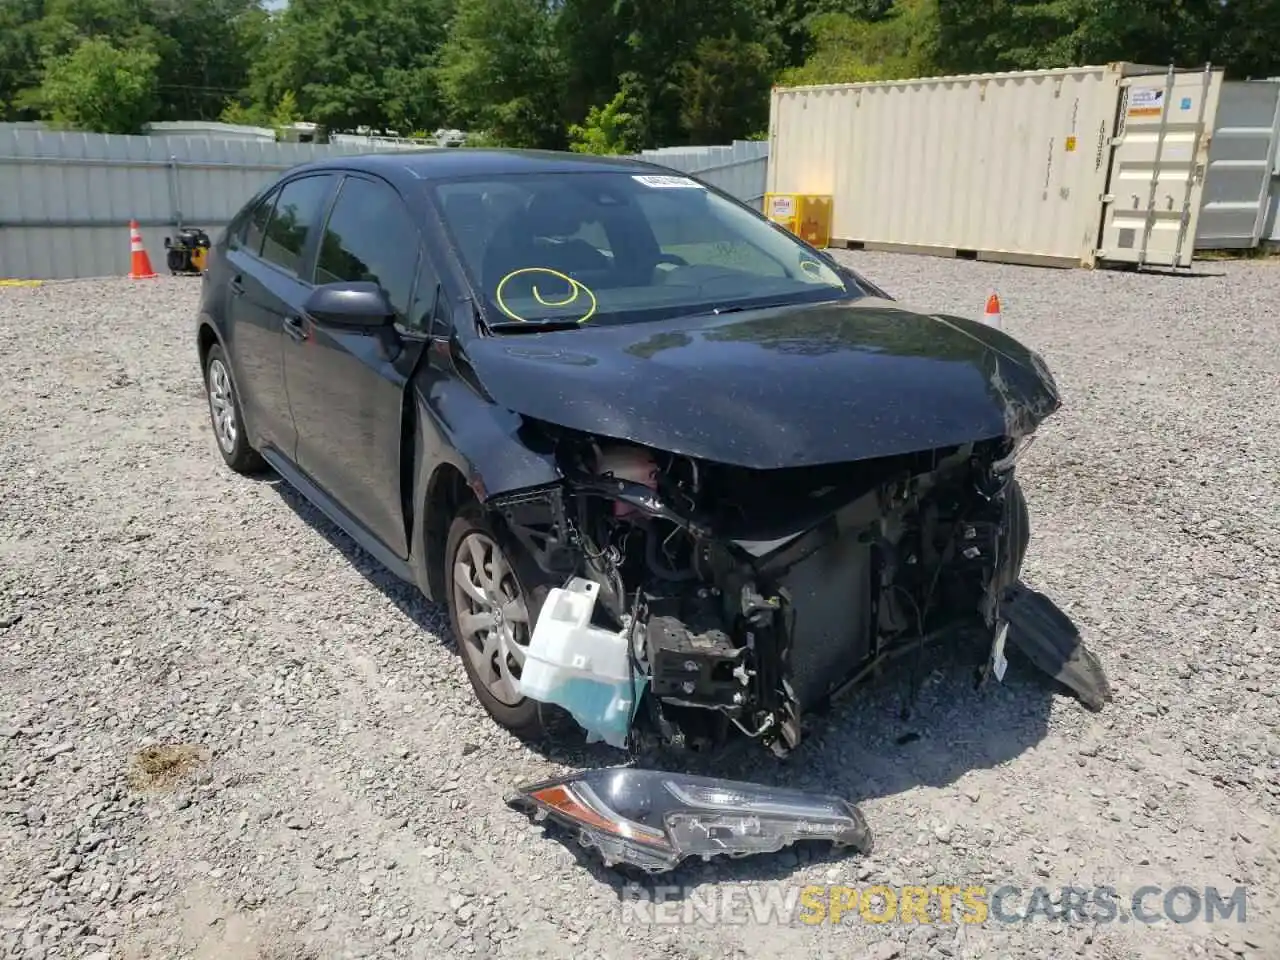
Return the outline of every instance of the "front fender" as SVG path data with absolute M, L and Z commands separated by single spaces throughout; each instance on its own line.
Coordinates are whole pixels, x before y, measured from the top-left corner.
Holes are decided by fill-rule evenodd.
M 434 568 L 452 517 L 440 515 L 448 501 L 449 487 L 459 475 L 481 503 L 508 492 L 557 482 L 563 477 L 552 455 L 529 450 L 517 434 L 524 420 L 517 414 L 482 398 L 461 380 L 449 377 L 432 381 L 419 377 L 411 385 L 417 416 L 416 457 L 413 490 L 415 509 L 411 538 L 414 573 L 420 587 L 429 598 L 434 599 L 440 579 Z
M 441 459 L 449 459 L 445 451 L 453 452 L 453 463 L 464 472 L 473 491 L 482 502 L 502 494 L 559 480 L 562 475 L 552 455 L 531 450 L 517 435 L 524 421 L 521 415 L 481 398 L 459 379 L 439 382 L 426 400 L 428 410 L 443 439 Z

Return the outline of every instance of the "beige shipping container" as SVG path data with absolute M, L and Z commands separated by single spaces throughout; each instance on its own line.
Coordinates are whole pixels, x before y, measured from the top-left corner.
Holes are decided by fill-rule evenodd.
M 1016 262 L 1091 267 L 1098 259 L 1189 266 L 1192 243 L 1178 244 L 1183 233 L 1192 238 L 1199 204 L 1196 165 L 1207 145 L 1220 73 L 1120 64 L 1054 70 L 773 89 L 770 125 L 769 193 L 832 194 L 832 245 L 903 250 Z M 1108 193 L 1113 169 L 1121 160 L 1127 179 L 1123 196 Z M 1125 141 L 1125 104 L 1132 95 L 1141 105 Z M 1183 228 L 1169 233 L 1171 220 Z

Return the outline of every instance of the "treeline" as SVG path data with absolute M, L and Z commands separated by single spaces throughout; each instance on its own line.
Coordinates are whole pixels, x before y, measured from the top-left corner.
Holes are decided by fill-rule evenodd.
M 339 132 L 360 129 L 414 135 L 453 125 L 506 145 L 623 153 L 650 146 L 719 142 L 761 135 L 767 127 L 769 90 L 773 83 L 819 83 L 1051 67 L 1123 60 L 1192 66 L 1211 60 L 1236 78 L 1280 75 L 1280 0 L 292 0 L 280 11 L 267 11 L 258 0 L 0 0 L 0 120 L 39 119 L 95 132 L 134 132 L 154 120 L 218 119 L 276 126 L 305 118 Z

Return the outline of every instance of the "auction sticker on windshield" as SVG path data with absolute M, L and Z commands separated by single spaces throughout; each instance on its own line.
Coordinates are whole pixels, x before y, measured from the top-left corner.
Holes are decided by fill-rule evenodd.
M 691 179 L 677 176 L 655 175 L 635 175 L 633 179 L 642 184 L 654 188 L 686 188 L 703 189 L 702 185 Z

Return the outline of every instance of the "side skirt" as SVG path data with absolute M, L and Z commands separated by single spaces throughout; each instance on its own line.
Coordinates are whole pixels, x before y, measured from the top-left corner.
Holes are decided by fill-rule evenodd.
M 398 579 L 417 587 L 417 581 L 408 562 L 396 556 L 386 546 L 291 462 L 285 458 L 276 450 L 268 447 L 261 451 L 262 457 L 298 492 Z

